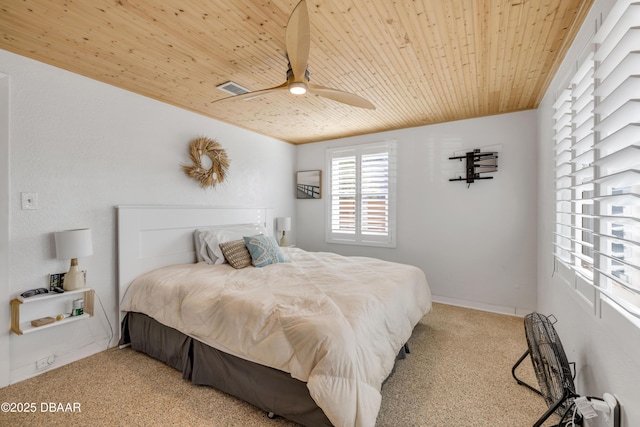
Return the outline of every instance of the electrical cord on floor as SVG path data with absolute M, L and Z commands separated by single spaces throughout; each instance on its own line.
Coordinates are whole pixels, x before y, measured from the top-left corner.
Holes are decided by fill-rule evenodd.
M 574 406 L 572 418 L 570 423 L 565 426 L 566 427 L 574 427 L 576 426 L 575 421 L 578 408 L 576 404 L 574 402 L 573 405 Z
M 94 289 L 94 295 L 97 297 L 101 307 L 104 315 L 108 323 L 110 330 L 111 334 L 108 341 L 107 345 L 107 349 L 109 349 L 110 344 L 114 337 L 114 331 L 111 323 L 101 300 L 97 292 L 96 293 Z
M 574 421 L 576 413 L 577 407 L 573 401 L 572 404 L 566 409 L 561 418 L 560 421 L 556 426 L 557 427 L 575 427 L 575 421 Z M 565 425 L 565 419 L 569 413 L 571 413 L 572 408 L 574 408 L 573 413 L 573 417 L 571 421 L 567 421 Z

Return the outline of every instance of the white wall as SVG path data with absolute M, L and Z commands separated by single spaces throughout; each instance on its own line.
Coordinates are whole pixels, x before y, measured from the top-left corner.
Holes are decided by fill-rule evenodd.
M 8 249 L 9 243 L 9 80 L 9 76 L 0 73 L 0 300 L 10 292 L 8 285 L 9 253 Z M 10 370 L 9 359 L 9 329 L 0 330 L 0 387 L 9 383 L 9 374 Z M 7 319 L 10 315 L 10 310 L 8 304 L 2 304 L 0 308 L 0 318 Z
M 323 169 L 323 189 L 328 186 L 324 152 L 330 147 L 390 140 L 398 141 L 398 232 L 397 247 L 393 249 L 342 245 L 325 243 L 324 236 L 326 190 L 321 200 L 297 200 L 297 245 L 307 250 L 366 255 L 415 265 L 424 270 L 436 300 L 500 312 L 525 314 L 536 308 L 536 111 L 528 111 L 329 141 L 298 146 L 298 170 Z M 471 150 L 479 148 L 499 151 L 499 169 L 492 180 L 477 181 L 468 188 L 466 182 L 449 182 L 459 172 L 464 173 L 464 162 L 447 158 Z
M 615 1 L 609 0 L 596 0 L 582 28 L 548 90 L 538 110 L 539 158 L 538 178 L 539 202 L 538 224 L 539 234 L 538 257 L 538 311 L 545 314 L 553 313 L 558 320 L 556 326 L 569 360 L 576 362 L 577 370 L 576 385 L 578 393 L 599 396 L 606 392 L 614 394 L 622 405 L 622 427 L 640 426 L 640 388 L 637 383 L 640 378 L 640 329 L 605 302 L 598 300 L 594 292 L 595 305 L 591 304 L 573 289 L 573 284 L 564 280 L 562 269 L 553 274 L 552 250 L 555 205 L 554 182 L 554 156 L 552 134 L 552 107 L 556 96 L 567 84 L 595 28 L 607 14 Z M 594 422 L 588 425 L 605 425 Z
M 175 204 L 229 206 L 256 206 L 274 208 L 274 216 L 291 216 L 295 213 L 294 186 L 295 146 L 250 132 L 4 51 L 0 51 L 0 72 L 10 76 L 9 200 L 10 226 L 8 287 L 3 283 L 0 289 L 0 306 L 8 307 L 10 299 L 27 289 L 45 286 L 48 273 L 67 271 L 69 261 L 55 259 L 53 232 L 70 228 L 87 227 L 92 228 L 94 255 L 79 260 L 80 267 L 88 271 L 88 285 L 96 290 L 113 328 L 117 328 L 116 204 Z M 10 335 L 10 381 L 14 382 L 35 374 L 35 361 L 54 353 L 58 360 L 56 366 L 106 348 L 111 332 L 98 300 L 95 318 L 21 336 Z M 187 151 L 190 140 L 202 135 L 217 139 L 227 151 L 231 161 L 228 181 L 214 189 L 203 190 L 182 172 L 180 165 L 188 162 Z M 39 210 L 20 210 L 20 192 L 38 192 Z M 1 316 L 0 322 L 3 333 L 9 329 L 9 316 Z

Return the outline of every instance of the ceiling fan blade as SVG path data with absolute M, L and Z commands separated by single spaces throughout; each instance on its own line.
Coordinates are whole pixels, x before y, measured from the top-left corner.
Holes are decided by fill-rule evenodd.
M 288 90 L 288 82 L 281 84 L 281 85 L 265 89 L 250 92 L 238 95 L 229 96 L 215 101 L 213 102 L 218 102 L 232 99 L 239 100 L 243 99 L 247 100 L 251 98 L 263 95 L 267 93 L 272 92 L 284 90 Z
M 371 102 L 357 95 L 339 90 L 326 87 L 309 84 L 309 91 L 314 94 L 339 102 L 361 108 L 374 110 L 377 108 Z
M 308 61 L 310 46 L 310 28 L 308 10 L 305 0 L 301 0 L 292 12 L 289 18 L 286 30 L 286 47 L 287 53 L 295 81 L 304 81 Z

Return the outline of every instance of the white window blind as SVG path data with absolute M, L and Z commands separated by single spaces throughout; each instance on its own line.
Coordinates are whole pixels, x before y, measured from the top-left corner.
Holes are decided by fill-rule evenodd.
M 595 284 L 606 291 L 612 299 L 636 316 L 640 316 L 640 127 L 640 4 L 621 0 L 614 8 L 596 36 L 595 109 L 596 132 L 598 136 L 595 147 L 597 151 L 595 185 L 595 234 L 598 244 L 594 251 Z
M 331 229 L 332 233 L 342 233 L 351 235 L 355 235 L 356 229 L 356 206 L 357 184 L 357 167 L 355 150 L 348 150 L 350 151 L 336 153 L 339 157 L 332 158 L 330 178 L 331 177 L 330 199 L 331 203 Z
M 378 246 L 395 247 L 395 177 L 396 173 L 395 142 L 381 143 L 331 149 L 327 151 L 327 167 L 329 171 L 328 223 L 326 237 L 326 242 Z
M 573 197 L 572 201 L 573 213 L 573 223 L 574 261 L 576 270 L 590 280 L 592 279 L 593 253 L 594 204 L 593 199 L 594 181 L 594 120 L 593 116 L 594 106 L 594 69 L 593 54 L 589 54 L 572 80 L 571 96 L 572 100 L 571 114 L 572 138 L 572 157 Z
M 559 95 L 554 107 L 554 133 L 556 172 L 556 198 L 555 255 L 557 260 L 567 266 L 583 281 L 595 287 L 599 292 L 634 316 L 640 318 L 640 45 L 640 4 L 625 0 L 616 4 L 594 38 L 594 49 L 579 67 L 568 88 Z
M 554 105 L 554 135 L 556 171 L 555 180 L 556 207 L 555 230 L 555 256 L 561 261 L 569 265 L 573 263 L 572 237 L 573 232 L 572 209 L 572 193 L 573 180 L 571 175 L 573 171 L 571 162 L 573 157 L 572 151 L 571 122 L 571 90 L 566 88 L 558 97 Z

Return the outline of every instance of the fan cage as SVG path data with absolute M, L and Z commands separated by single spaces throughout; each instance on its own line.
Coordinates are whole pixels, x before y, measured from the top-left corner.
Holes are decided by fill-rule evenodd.
M 563 416 L 572 406 L 576 395 L 572 371 L 559 337 L 550 318 L 539 313 L 531 313 L 525 316 L 524 324 L 526 337 L 530 354 L 536 377 L 540 387 L 540 392 L 550 408 L 561 400 L 561 404 L 557 407 L 556 412 L 559 416 Z

